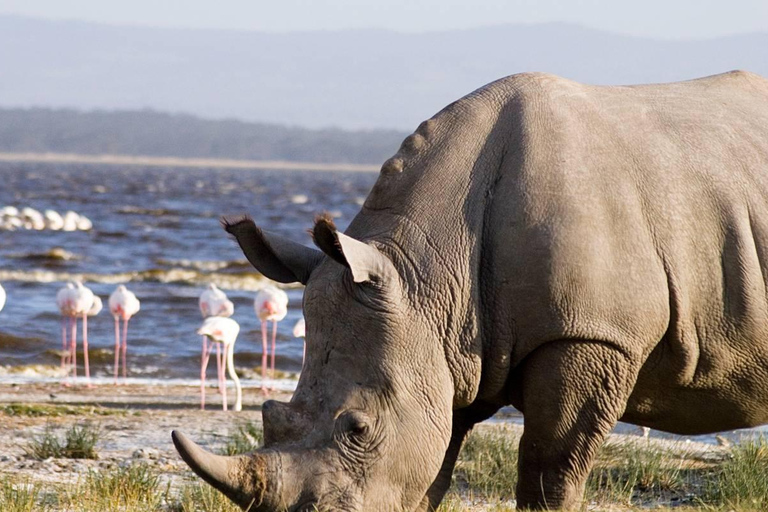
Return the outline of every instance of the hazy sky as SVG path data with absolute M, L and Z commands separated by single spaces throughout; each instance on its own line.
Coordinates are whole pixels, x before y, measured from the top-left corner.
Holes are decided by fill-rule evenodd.
M 71 19 L 100 22 L 171 27 L 232 29 L 270 31 L 329 30 L 364 28 L 384 28 L 405 31 L 431 31 L 474 27 L 505 23 L 569 22 L 620 33 L 661 38 L 707 38 L 720 35 L 749 32 L 768 32 L 768 0 L 438 0 L 223 0 L 215 3 L 209 0 L 0 0 L 0 14 L 16 14 L 57 19 Z

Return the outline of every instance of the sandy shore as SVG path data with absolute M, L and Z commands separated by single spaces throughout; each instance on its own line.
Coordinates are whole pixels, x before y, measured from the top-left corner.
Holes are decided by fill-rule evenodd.
M 213 450 L 221 448 L 238 427 L 248 422 L 261 423 L 261 405 L 264 399 L 259 391 L 251 388 L 245 393 L 242 412 L 221 411 L 221 398 L 212 387 L 207 394 L 207 410 L 199 410 L 199 388 L 190 386 L 143 386 L 132 385 L 65 388 L 57 384 L 39 384 L 9 385 L 0 385 L 0 472 L 40 482 L 75 483 L 90 469 L 112 467 L 138 458 L 162 471 L 173 485 L 191 476 L 186 466 L 177 455 L 170 437 L 171 430 L 179 428 L 201 444 Z M 90 422 L 100 427 L 102 440 L 97 444 L 99 460 L 50 459 L 41 461 L 27 457 L 25 449 L 33 438 L 42 434 L 48 426 L 62 432 L 74 423 Z M 270 397 L 286 401 L 291 396 L 286 393 L 276 392 Z M 31 406 L 33 416 L 26 411 L 20 412 L 22 406 Z M 34 411 L 44 411 L 38 417 Z

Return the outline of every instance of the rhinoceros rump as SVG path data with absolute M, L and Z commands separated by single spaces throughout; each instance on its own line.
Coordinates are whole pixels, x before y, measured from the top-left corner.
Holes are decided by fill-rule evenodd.
M 618 420 L 681 434 L 696 434 L 768 423 L 768 80 L 747 73 L 735 72 L 683 83 L 625 87 L 590 87 L 545 74 L 519 74 L 495 82 L 446 107 L 406 139 L 396 155 L 383 165 L 378 182 L 344 235 L 327 218 L 318 218 L 312 235 L 321 252 L 261 231 L 248 218 L 225 223 L 253 265 L 272 280 L 306 283 L 304 306 L 307 330 L 307 361 L 291 403 L 264 403 L 265 447 L 252 455 L 229 458 L 208 454 L 176 432 L 176 447 L 193 470 L 240 505 L 251 510 L 425 511 L 437 506 L 446 491 L 460 446 L 472 426 L 509 403 L 523 412 L 526 424 L 520 446 L 517 498 L 520 508 L 578 507 L 595 452 Z

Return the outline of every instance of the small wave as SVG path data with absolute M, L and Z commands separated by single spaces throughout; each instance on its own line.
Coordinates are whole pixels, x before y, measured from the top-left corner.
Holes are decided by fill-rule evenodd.
M 45 283 L 65 282 L 78 280 L 84 282 L 111 284 L 122 284 L 132 282 L 150 282 L 180 284 L 187 284 L 193 286 L 204 286 L 214 281 L 222 289 L 249 291 L 258 291 L 268 283 L 284 288 L 300 288 L 297 284 L 284 285 L 271 282 L 258 272 L 234 272 L 230 273 L 212 272 L 205 272 L 184 268 L 172 268 L 170 269 L 158 269 L 108 274 L 59 272 L 47 270 L 0 270 L 0 281 L 11 281 Z
M 253 268 L 247 260 L 227 261 L 212 261 L 194 260 L 182 259 L 176 260 L 159 258 L 155 260 L 158 264 L 171 267 L 190 268 L 207 272 L 213 272 L 218 270 L 231 269 L 236 269 L 240 270 Z
M 9 366 L 0 366 L 0 376 L 6 377 L 11 376 L 25 378 L 50 378 L 54 377 L 58 378 L 66 376 L 67 370 L 63 369 L 59 366 L 36 364 L 29 364 L 31 365 Z
M 137 206 L 123 206 L 118 208 L 117 208 L 116 212 L 122 214 L 144 215 L 157 216 L 161 216 L 175 214 L 179 213 L 169 209 L 161 208 L 145 208 Z

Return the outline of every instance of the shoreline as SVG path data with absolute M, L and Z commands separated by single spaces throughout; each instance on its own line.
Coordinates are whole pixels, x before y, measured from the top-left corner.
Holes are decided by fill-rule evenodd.
M 300 162 L 275 160 L 244 160 L 220 158 L 197 158 L 146 156 L 116 155 L 94 155 L 67 153 L 0 152 L 0 162 L 65 164 L 112 165 L 167 167 L 225 168 L 251 170 L 289 170 L 314 171 L 369 172 L 379 172 L 380 165 L 364 164 L 334 163 Z

